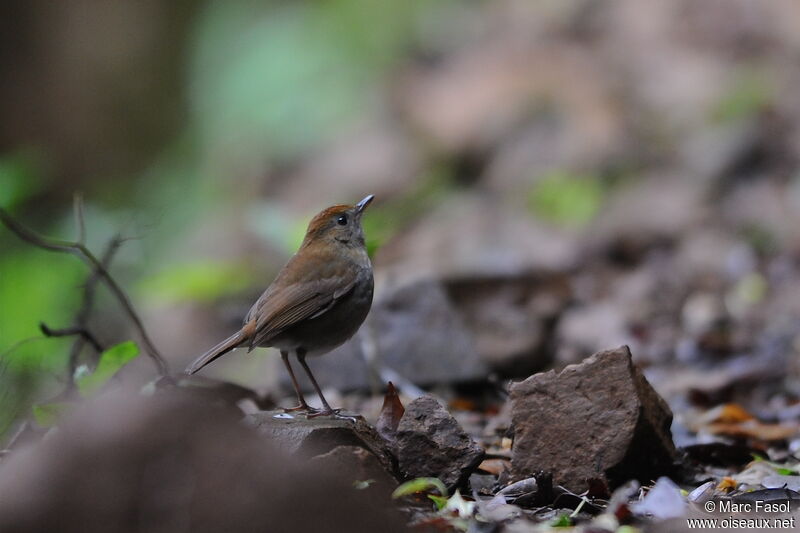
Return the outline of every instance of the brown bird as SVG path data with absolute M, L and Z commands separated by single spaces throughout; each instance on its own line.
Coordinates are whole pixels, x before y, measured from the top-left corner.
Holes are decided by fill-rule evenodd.
M 240 330 L 199 357 L 186 369 L 186 373 L 193 374 L 221 356 L 238 347 L 247 346 L 249 352 L 256 346 L 278 348 L 291 379 L 299 402 L 298 406 L 287 411 L 307 411 L 312 416 L 337 414 L 339 410 L 331 409 L 306 362 L 306 357 L 325 354 L 352 337 L 365 319 L 371 306 L 373 294 L 373 277 L 372 266 L 367 253 L 361 221 L 362 214 L 375 196 L 369 195 L 353 206 L 337 205 L 325 209 L 311 220 L 299 250 L 282 269 L 272 283 L 250 309 Z M 290 352 L 295 353 L 300 364 L 306 372 L 322 403 L 323 409 L 318 411 L 307 404 L 289 361 Z

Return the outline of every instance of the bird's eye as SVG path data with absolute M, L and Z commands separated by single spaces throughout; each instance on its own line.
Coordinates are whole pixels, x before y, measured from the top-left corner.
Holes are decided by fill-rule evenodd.
M 347 225 L 348 221 L 347 215 L 345 214 L 341 214 L 337 219 L 337 223 L 342 226 Z

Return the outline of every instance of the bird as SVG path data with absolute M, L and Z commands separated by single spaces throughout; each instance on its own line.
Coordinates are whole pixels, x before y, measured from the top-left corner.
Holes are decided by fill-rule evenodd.
M 306 357 L 322 355 L 334 349 L 352 337 L 367 317 L 372 303 L 374 286 L 373 269 L 367 250 L 361 220 L 365 210 L 374 199 L 374 195 L 368 195 L 355 205 L 335 205 L 321 211 L 310 221 L 302 244 L 247 313 L 241 329 L 207 351 L 188 366 L 185 373 L 194 374 L 218 358 L 239 347 L 247 347 L 248 353 L 256 347 L 273 347 L 278 349 L 291 379 L 298 401 L 298 406 L 285 409 L 286 412 L 304 412 L 310 417 L 329 415 L 337 416 L 342 409 L 333 409 L 326 400 L 306 361 Z M 288 357 L 293 353 L 307 374 L 322 404 L 322 410 L 308 406 Z

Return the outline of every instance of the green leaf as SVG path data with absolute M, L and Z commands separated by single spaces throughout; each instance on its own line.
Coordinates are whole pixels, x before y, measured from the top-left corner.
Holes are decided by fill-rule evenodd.
M 51 403 L 34 405 L 32 409 L 34 418 L 38 425 L 46 428 L 54 426 L 58 420 L 72 405 L 65 402 L 57 402 Z
M 569 514 L 565 513 L 560 515 L 550 523 L 551 527 L 573 527 L 573 522 Z
M 440 496 L 430 494 L 426 496 L 433 501 L 435 505 L 437 510 L 442 510 L 446 506 L 448 502 L 448 498 L 445 496 Z
M 83 376 L 76 380 L 76 384 L 81 395 L 85 397 L 90 395 L 97 391 L 123 367 L 128 363 L 139 355 L 139 347 L 132 341 L 127 341 L 116 345 L 108 349 L 101 354 L 100 360 L 95 370 L 92 374 Z
M 436 478 L 424 477 L 426 478 L 417 478 L 406 482 L 397 487 L 392 494 L 392 498 L 394 499 L 416 493 L 428 491 L 434 489 L 438 491 L 440 495 L 446 497 L 448 494 L 447 489 L 443 482 Z

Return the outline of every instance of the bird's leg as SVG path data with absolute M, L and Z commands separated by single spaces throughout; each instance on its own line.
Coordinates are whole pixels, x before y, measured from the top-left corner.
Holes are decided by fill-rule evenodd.
M 318 384 L 305 360 L 307 351 L 301 348 L 297 350 L 297 358 L 301 365 L 304 369 L 316 391 L 323 406 L 322 410 L 309 415 L 309 417 L 313 417 L 331 415 L 337 415 L 341 409 L 332 409 L 325 398 Z
M 301 411 L 314 412 L 317 410 L 308 405 L 303 395 L 288 358 L 288 352 L 281 349 L 281 357 L 287 369 L 292 381 L 297 397 L 299 405 L 292 408 L 284 408 L 285 412 Z

